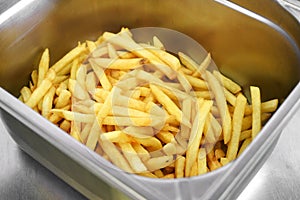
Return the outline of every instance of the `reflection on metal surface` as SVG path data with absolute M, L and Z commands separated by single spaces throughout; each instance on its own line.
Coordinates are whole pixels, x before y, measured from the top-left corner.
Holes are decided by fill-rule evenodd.
M 36 0 L 23 0 L 21 1 L 20 1 L 10 8 L 0 15 L 0 25 L 7 20 L 23 9 L 24 9 L 30 4 Z
M 298 109 L 297 113 L 291 120 L 286 128 L 284 129 L 282 134 L 276 147 L 270 157 L 261 169 L 241 194 L 237 200 L 257 200 L 274 199 L 278 200 L 285 199 L 300 199 L 300 150 L 299 146 L 300 142 L 300 136 L 299 132 L 300 126 L 300 109 Z

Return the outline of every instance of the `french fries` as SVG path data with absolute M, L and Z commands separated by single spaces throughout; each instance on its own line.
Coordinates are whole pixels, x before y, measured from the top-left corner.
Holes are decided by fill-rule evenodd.
M 207 173 L 225 165 L 240 156 L 245 149 L 257 135 L 264 123 L 278 107 L 278 99 L 261 102 L 261 90 L 255 86 L 250 87 L 251 100 L 248 105 L 241 86 L 216 70 L 210 72 L 208 68 L 212 61 L 211 53 L 206 54 L 201 64 L 196 62 L 186 54 L 180 51 L 177 56 L 167 52 L 163 43 L 154 35 L 153 44 L 137 43 L 128 28 L 123 28 L 118 34 L 106 32 L 96 41 L 87 41 L 79 44 L 53 65 L 49 66 L 50 60 L 49 49 L 45 49 L 41 57 L 38 69 L 33 71 L 28 86 L 24 86 L 20 91 L 20 100 L 66 132 L 79 142 L 84 144 L 91 150 L 96 152 L 124 171 L 152 178 L 179 178 L 195 176 Z

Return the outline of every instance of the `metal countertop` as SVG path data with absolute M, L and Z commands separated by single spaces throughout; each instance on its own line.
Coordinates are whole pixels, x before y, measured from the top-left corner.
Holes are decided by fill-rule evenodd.
M 38 200 L 42 199 L 49 200 L 63 199 L 82 200 L 86 198 L 84 197 L 57 177 L 44 167 L 18 148 L 17 144 L 11 139 L 0 118 L 0 200 L 13 200 L 18 199 L 27 200 Z M 272 199 L 277 200 L 288 199 L 292 200 L 300 199 L 300 136 L 299 132 L 300 128 L 300 107 L 283 132 L 279 141 L 272 154 L 257 174 L 241 194 L 237 200 L 267 200 Z M 19 0 L 0 0 L 0 14 Z

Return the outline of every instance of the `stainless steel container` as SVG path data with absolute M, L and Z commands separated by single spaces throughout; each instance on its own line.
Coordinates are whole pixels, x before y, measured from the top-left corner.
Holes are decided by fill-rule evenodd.
M 92 199 L 116 199 L 127 196 L 134 199 L 206 199 L 227 198 L 231 199 L 237 196 L 263 164 L 274 148 L 282 130 L 289 119 L 300 105 L 300 49 L 300 27 L 298 21 L 275 1 L 266 1 L 253 5 L 241 0 L 236 0 L 234 4 L 230 2 L 221 0 L 181 1 L 140 1 L 136 0 L 122 1 L 99 1 L 95 0 L 81 1 L 77 0 L 69 1 L 23 0 L 0 16 L 0 61 L 0 100 L 1 116 L 10 134 L 22 149 L 84 195 Z M 118 31 L 123 25 L 132 28 L 149 26 L 170 28 L 186 34 L 196 40 L 212 53 L 214 60 L 222 72 L 237 81 L 245 88 L 250 85 L 258 85 L 262 91 L 262 100 L 267 100 L 271 98 L 279 98 L 283 103 L 242 156 L 228 165 L 210 173 L 196 177 L 173 180 L 159 180 L 147 178 L 121 172 L 105 160 L 81 144 L 77 142 L 54 125 L 17 100 L 18 92 L 23 85 L 27 83 L 30 73 L 37 65 L 41 52 L 46 47 L 50 48 L 52 62 L 57 60 L 80 41 L 96 39 L 103 31 Z M 267 6 L 268 9 L 261 9 L 260 5 Z M 247 10 L 236 5 L 246 6 Z

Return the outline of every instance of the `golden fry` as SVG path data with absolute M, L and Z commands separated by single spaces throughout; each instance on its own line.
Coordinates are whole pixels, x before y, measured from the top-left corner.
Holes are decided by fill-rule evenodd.
M 260 89 L 257 87 L 251 86 L 250 89 L 252 104 L 252 139 L 255 138 L 258 133 L 261 129 L 261 106 Z
M 241 94 L 240 94 L 237 96 L 235 108 L 233 116 L 232 125 L 233 125 L 232 134 L 231 138 L 228 144 L 228 148 L 226 157 L 231 161 L 235 159 L 237 155 L 238 151 L 239 142 L 242 126 L 242 122 L 244 115 L 245 106 L 247 102 L 246 98 Z
M 49 62 L 50 58 L 49 54 L 49 50 L 50 49 L 46 48 L 43 53 L 39 64 L 38 71 L 38 76 L 37 85 L 38 87 L 41 83 L 43 79 L 44 81 L 47 72 L 49 68 Z
M 191 136 L 195 131 L 194 137 L 191 137 L 186 154 L 186 165 L 185 174 L 186 176 L 190 176 L 192 166 L 195 161 L 196 161 L 199 147 L 202 136 L 205 121 L 208 114 L 211 108 L 213 102 L 211 101 L 204 101 L 200 108 L 199 114 L 197 116 L 199 115 L 198 120 L 194 122 L 191 133 Z
M 65 66 L 71 62 L 80 55 L 86 50 L 84 45 L 80 45 L 76 47 L 69 52 L 62 58 L 51 67 L 55 72 L 58 72 L 62 70 Z
M 213 73 L 214 75 L 223 86 L 228 90 L 234 94 L 236 94 L 241 91 L 241 87 L 236 83 L 234 82 L 230 79 L 225 76 L 218 71 L 214 70 Z
M 207 167 L 206 152 L 205 148 L 200 148 L 198 154 L 198 158 L 197 162 L 198 164 L 198 175 L 207 173 Z
M 176 178 L 180 178 L 184 177 L 185 162 L 185 158 L 184 156 L 180 156 L 176 159 L 175 164 L 175 174 Z
M 222 121 L 223 132 L 224 142 L 226 144 L 230 141 L 231 135 L 231 123 L 232 125 L 231 119 L 225 97 L 223 88 L 222 87 L 213 75 L 208 71 L 206 72 L 207 78 L 207 80 L 209 84 L 211 89 L 215 96 L 217 105 L 219 109 L 219 111 Z

